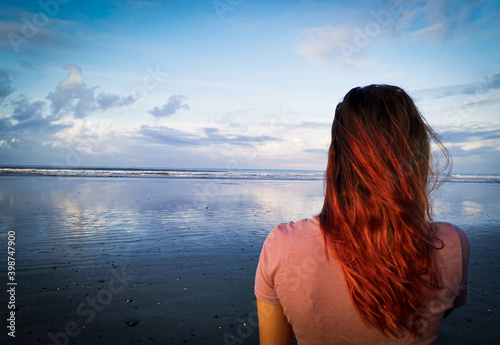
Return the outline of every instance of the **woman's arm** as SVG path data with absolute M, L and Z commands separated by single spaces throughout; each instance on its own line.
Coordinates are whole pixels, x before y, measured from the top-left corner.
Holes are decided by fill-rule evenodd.
M 293 334 L 292 327 L 288 322 L 281 306 L 282 305 L 273 305 L 267 304 L 257 299 L 257 305 L 259 325 L 259 331 L 260 345 L 289 345 L 293 343 Z

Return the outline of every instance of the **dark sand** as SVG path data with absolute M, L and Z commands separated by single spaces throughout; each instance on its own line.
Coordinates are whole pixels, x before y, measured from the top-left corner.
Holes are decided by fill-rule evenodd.
M 322 181 L 267 181 L 125 178 L 9 177 L 0 177 L 0 242 L 6 258 L 7 231 L 16 230 L 16 339 L 7 337 L 5 315 L 8 295 L 3 291 L 0 308 L 4 325 L 0 334 L 1 344 L 258 344 L 258 334 L 253 281 L 261 246 L 267 234 L 277 223 L 310 217 L 320 210 L 322 203 Z M 436 219 L 451 222 L 463 228 L 469 236 L 473 253 L 470 274 L 470 300 L 468 305 L 455 311 L 445 320 L 438 344 L 497 344 L 500 262 L 500 184 L 449 183 L 436 196 Z M 0 275 L 6 287 L 7 277 L 6 260 L 2 260 Z M 76 335 L 64 329 L 77 326 Z

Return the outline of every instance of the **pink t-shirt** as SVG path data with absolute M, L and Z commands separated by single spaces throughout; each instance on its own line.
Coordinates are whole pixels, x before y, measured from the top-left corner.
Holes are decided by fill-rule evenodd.
M 443 243 L 442 249 L 435 250 L 434 255 L 443 288 L 435 292 L 428 304 L 429 315 L 423 322 L 425 329 L 422 339 L 416 340 L 407 335 L 396 341 L 384 337 L 380 331 L 365 326 L 355 310 L 347 290 L 343 274 L 339 265 L 332 255 L 327 259 L 325 254 L 323 238 L 318 220 L 314 219 L 280 224 L 271 231 L 263 246 L 256 274 L 255 287 L 255 295 L 261 301 L 268 304 L 281 304 L 288 321 L 292 326 L 299 345 L 329 344 L 366 344 L 375 345 L 398 344 L 432 344 L 436 340 L 445 311 L 464 305 L 468 297 L 469 242 L 463 231 L 449 223 L 437 223 L 437 236 Z M 436 242 L 436 247 L 440 248 L 440 243 Z

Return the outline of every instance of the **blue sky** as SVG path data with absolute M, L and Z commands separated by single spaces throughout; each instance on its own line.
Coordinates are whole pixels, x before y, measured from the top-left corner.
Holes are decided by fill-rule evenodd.
M 399 85 L 411 95 L 430 124 L 440 135 L 454 157 L 454 173 L 500 173 L 500 1 L 427 0 L 417 1 L 327 1 L 229 0 L 189 1 L 43 1 L 3 1 L 0 11 L 0 165 L 31 165 L 186 168 L 239 168 L 324 169 L 335 105 L 351 87 L 380 83 Z

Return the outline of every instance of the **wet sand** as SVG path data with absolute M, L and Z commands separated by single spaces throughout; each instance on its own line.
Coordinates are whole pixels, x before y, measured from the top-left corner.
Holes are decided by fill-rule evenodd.
M 8 337 L 6 327 L 0 334 L 0 343 L 33 344 L 258 344 L 258 334 L 253 281 L 261 246 L 268 233 L 277 223 L 311 217 L 320 210 L 322 203 L 322 181 L 265 181 L 137 178 L 5 177 L 0 177 L 0 243 L 7 243 L 7 231 L 16 230 L 16 339 Z M 468 233 L 473 253 L 470 275 L 470 303 L 455 311 L 445 320 L 438 344 L 496 344 L 500 267 L 500 184 L 454 183 L 443 186 L 436 196 L 436 219 L 455 223 Z M 5 321 L 7 294 L 3 293 L 1 312 Z M 7 281 L 5 259 L 0 271 L 0 277 Z

